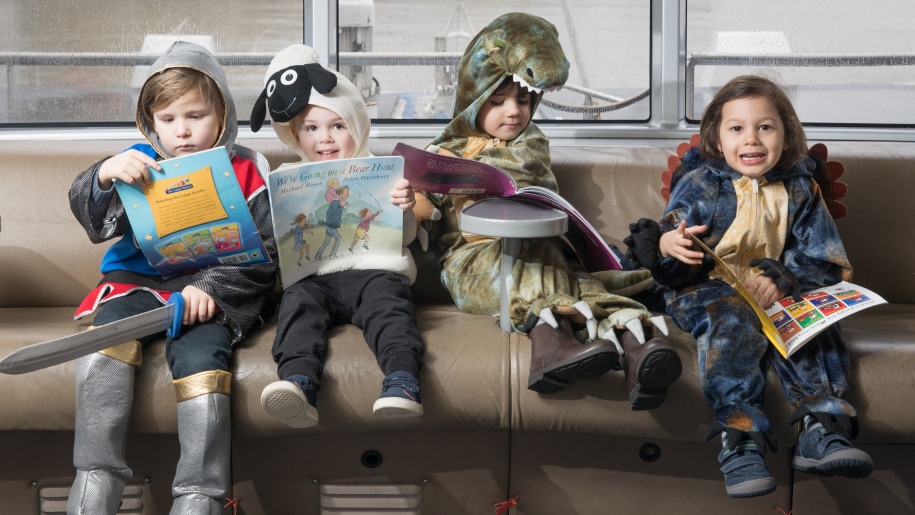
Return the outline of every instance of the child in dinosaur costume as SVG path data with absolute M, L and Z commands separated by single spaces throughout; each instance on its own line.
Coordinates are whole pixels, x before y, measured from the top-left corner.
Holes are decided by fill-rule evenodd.
M 737 76 L 720 89 L 706 109 L 701 120 L 699 149 L 687 152 L 671 180 L 670 202 L 659 223 L 645 218 L 629 227 L 633 234 L 626 238 L 632 260 L 651 270 L 658 283 L 671 288 L 665 296 L 668 313 L 681 329 L 690 331 L 697 341 L 701 384 L 706 401 L 715 411 L 707 438 L 721 434 L 722 444 L 718 457 L 730 497 L 751 497 L 774 492 L 777 483 L 765 465 L 766 444 L 776 450 L 770 422 L 762 408 L 767 369 L 771 366 L 779 376 L 786 399 L 795 410 L 789 420 L 802 426 L 792 463 L 795 470 L 826 476 L 867 477 L 873 470 L 872 458 L 849 442 L 858 432 L 857 410 L 843 398 L 849 390 L 850 359 L 837 324 L 828 327 L 790 358 L 782 358 L 770 345 L 751 306 L 724 277 L 711 258 L 693 247 L 690 235 L 696 235 L 732 269 L 760 305 L 767 306 L 790 293 L 797 302 L 803 292 L 851 279 L 851 270 L 841 239 L 816 181 L 817 162 L 806 154 L 806 138 L 800 121 L 785 92 L 770 80 L 756 76 Z
M 666 388 L 680 375 L 681 367 L 677 354 L 663 339 L 655 338 L 645 343 L 642 323 L 648 323 L 652 315 L 638 302 L 608 292 L 603 283 L 583 270 L 563 238 L 524 240 L 512 272 L 510 319 L 515 330 L 530 334 L 532 343 L 529 388 L 548 395 L 565 387 L 570 379 L 598 376 L 622 365 L 627 377 L 633 409 L 650 409 L 658 406 L 667 396 Z M 558 191 L 550 166 L 549 141 L 530 120 L 545 89 L 558 89 L 567 81 L 569 65 L 559 43 L 557 29 L 543 18 L 515 12 L 497 18 L 475 36 L 460 61 L 454 119 L 432 143 L 428 150 L 482 161 L 508 172 L 520 187 L 535 185 Z M 478 314 L 495 315 L 499 314 L 501 240 L 460 232 L 459 223 L 460 211 L 480 196 L 448 195 L 432 199 L 443 213 L 440 241 L 447 250 L 442 259 L 442 280 L 461 310 Z M 648 278 L 641 272 L 623 272 L 616 277 L 621 288 Z M 625 329 L 620 342 L 613 329 Z

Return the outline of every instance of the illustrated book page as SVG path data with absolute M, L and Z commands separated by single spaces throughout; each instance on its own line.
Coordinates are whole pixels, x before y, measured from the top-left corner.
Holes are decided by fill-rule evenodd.
M 713 252 L 696 237 L 691 235 L 692 240 L 698 244 L 704 252 L 710 255 L 727 278 L 730 285 L 736 289 L 755 311 L 762 325 L 762 331 L 783 357 L 787 358 L 812 338 L 832 324 L 852 314 L 872 306 L 887 303 L 882 297 L 871 291 L 849 282 L 841 282 L 834 285 L 801 293 L 802 300 L 798 302 L 789 296 L 779 300 L 765 308 L 761 307 L 731 269 Z
M 284 289 L 305 277 L 318 273 L 326 273 L 353 268 L 355 263 L 363 263 L 359 268 L 369 268 L 363 262 L 402 256 L 403 210 L 390 203 L 390 193 L 403 176 L 404 160 L 400 157 L 368 157 L 282 165 L 268 175 L 268 187 L 279 258 L 280 277 Z
M 150 181 L 146 187 L 117 181 L 115 184 L 140 248 L 148 260 L 165 278 L 215 265 L 241 265 L 270 261 L 252 217 L 228 155 L 223 146 L 185 156 L 160 161 L 161 172 L 150 168 Z

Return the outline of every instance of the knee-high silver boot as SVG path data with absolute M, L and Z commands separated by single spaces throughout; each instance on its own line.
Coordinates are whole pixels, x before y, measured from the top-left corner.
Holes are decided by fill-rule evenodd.
M 135 369 L 142 361 L 141 344 L 135 340 L 79 359 L 76 366 L 76 405 L 74 463 L 77 473 L 68 500 L 67 515 L 115 515 L 120 505 L 125 484 L 132 477 L 132 471 L 127 466 L 124 456 L 126 434 L 133 400 Z
M 172 489 L 174 500 L 170 515 L 217 515 L 223 512 L 223 506 L 228 495 L 231 478 L 231 444 L 230 395 L 231 373 L 223 371 L 207 371 L 174 381 L 177 400 L 178 429 L 181 452 Z

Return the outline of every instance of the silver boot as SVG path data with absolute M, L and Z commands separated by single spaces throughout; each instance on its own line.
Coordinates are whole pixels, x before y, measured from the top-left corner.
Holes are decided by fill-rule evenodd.
M 125 484 L 132 477 L 132 471 L 127 466 L 124 456 L 126 435 L 133 399 L 135 366 L 100 353 L 96 353 L 78 359 L 76 367 L 76 409 L 74 455 L 74 464 L 77 474 L 68 499 L 67 515 L 115 515 L 120 505 Z M 139 353 L 139 343 L 131 342 L 126 347 L 135 347 Z
M 231 477 L 231 439 L 230 398 L 227 389 L 216 388 L 227 393 L 207 393 L 184 400 L 179 400 L 177 407 L 178 429 L 181 453 L 172 489 L 174 500 L 170 515 L 217 515 L 223 512 L 223 505 L 228 494 Z M 227 372 L 221 372 L 223 378 L 232 376 Z M 181 393 L 176 383 L 176 392 Z M 214 374 L 211 372 L 204 372 L 200 374 Z M 188 379 L 201 375 L 197 374 Z

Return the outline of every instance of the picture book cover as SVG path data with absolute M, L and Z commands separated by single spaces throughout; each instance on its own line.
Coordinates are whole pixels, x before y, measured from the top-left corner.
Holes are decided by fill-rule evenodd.
M 135 184 L 126 184 L 118 180 L 115 184 L 140 248 L 150 263 L 166 278 L 214 265 L 241 265 L 265 262 L 270 260 L 253 220 L 225 147 L 218 147 L 185 156 L 160 161 L 161 171 L 149 168 L 151 181 L 145 188 Z
M 886 303 L 885 299 L 869 290 L 849 282 L 841 282 L 834 285 L 802 293 L 802 300 L 798 302 L 789 296 L 779 300 L 764 308 L 760 306 L 731 269 L 713 252 L 692 234 L 691 239 L 698 244 L 703 251 L 710 255 L 728 279 L 728 283 L 732 286 L 750 303 L 760 320 L 763 332 L 783 357 L 787 358 L 812 338 L 832 324 L 854 313 L 873 306 Z
M 598 232 L 573 205 L 557 193 L 545 188 L 534 186 L 518 188 L 511 176 L 499 168 L 474 160 L 429 152 L 399 142 L 392 153 L 404 157 L 404 175 L 410 182 L 414 190 L 442 194 L 480 194 L 506 198 L 515 197 L 528 199 L 564 211 L 569 217 L 569 231 L 566 236 L 573 246 L 586 270 L 592 272 L 622 269 L 621 262 Z
M 352 262 L 402 256 L 403 211 L 390 202 L 390 193 L 404 174 L 404 160 L 400 157 L 368 157 L 315 162 L 286 164 L 268 175 L 268 187 L 279 258 L 280 277 L 284 289 L 305 277 L 319 272 L 325 273 L 352 268 Z

